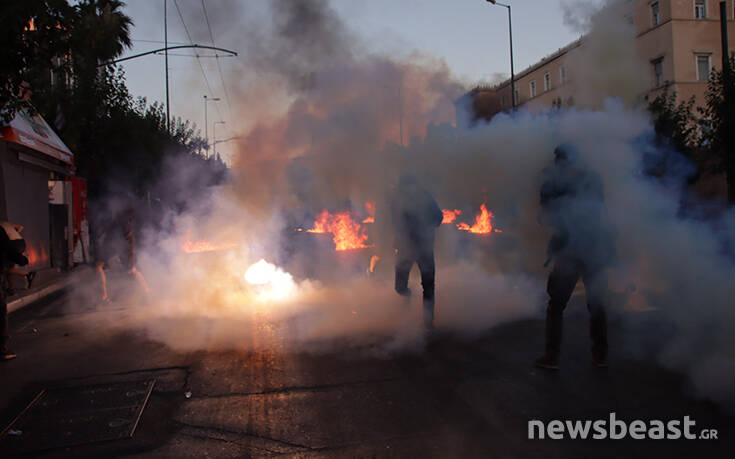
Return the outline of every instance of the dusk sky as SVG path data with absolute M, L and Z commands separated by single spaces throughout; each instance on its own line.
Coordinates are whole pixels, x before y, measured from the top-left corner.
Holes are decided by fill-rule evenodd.
M 508 19 L 507 9 L 481 0 L 440 1 L 436 0 L 332 0 L 330 4 L 347 26 L 370 50 L 398 57 L 414 52 L 445 60 L 454 75 L 469 88 L 481 83 L 494 82 L 509 75 Z M 564 18 L 564 10 L 575 12 L 584 2 L 569 0 L 508 0 L 512 4 L 515 68 L 516 73 L 579 37 L 579 30 L 572 30 Z M 203 94 L 223 99 L 209 106 L 209 128 L 211 137 L 212 123 L 220 118 L 227 124 L 217 126 L 217 139 L 236 136 L 237 120 L 231 120 L 222 85 L 234 84 L 228 77 L 221 79 L 214 58 L 200 58 L 212 93 L 207 88 L 200 66 L 195 57 L 169 56 L 171 114 L 192 120 L 203 130 Z M 135 54 L 163 46 L 163 1 L 143 0 L 128 0 L 125 11 L 135 23 L 132 33 L 134 47 L 124 55 Z M 163 56 L 148 56 L 123 63 L 129 87 L 134 96 L 146 96 L 149 101 L 165 101 Z M 199 44 L 212 45 L 205 23 L 201 0 L 168 0 L 168 30 L 170 43 L 187 44 L 188 39 L 176 7 L 180 10 L 187 24 L 192 41 Z M 232 39 L 233 31 L 221 31 L 214 25 L 212 32 L 217 46 L 239 51 L 237 40 Z M 211 19 L 224 4 L 223 0 L 204 0 Z M 220 58 L 220 64 L 226 75 L 227 66 L 240 57 Z M 227 143 L 219 145 L 219 151 L 227 153 Z M 174 54 L 194 55 L 189 49 Z M 266 6 L 265 0 L 254 7 Z

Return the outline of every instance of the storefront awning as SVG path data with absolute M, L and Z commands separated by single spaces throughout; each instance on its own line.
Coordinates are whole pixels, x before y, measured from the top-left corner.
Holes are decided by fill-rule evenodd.
M 49 156 L 73 166 L 74 162 L 74 155 L 47 123 L 39 114 L 30 115 L 27 111 L 23 110 L 17 112 L 14 118 L 9 124 L 0 126 L 0 140 L 11 142 L 23 145 L 36 151 Z

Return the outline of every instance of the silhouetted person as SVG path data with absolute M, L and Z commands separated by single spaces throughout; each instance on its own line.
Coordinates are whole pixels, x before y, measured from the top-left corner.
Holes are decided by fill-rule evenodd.
M 110 301 L 107 286 L 107 277 L 104 271 L 105 266 L 115 257 L 119 257 L 129 274 L 133 276 L 147 294 L 150 291 L 140 271 L 136 268 L 135 245 L 135 211 L 131 206 L 124 216 L 124 221 L 119 217 L 107 223 L 95 238 L 96 248 L 96 260 L 95 265 L 100 278 L 102 293 L 102 301 Z
M 547 264 L 553 261 L 553 268 L 549 276 L 547 287 L 549 301 L 546 316 L 546 331 L 545 354 L 535 362 L 537 366 L 549 369 L 558 369 L 562 336 L 563 312 L 580 277 L 584 281 L 588 309 L 590 313 L 590 328 L 593 362 L 600 367 L 606 367 L 608 347 L 605 302 L 607 295 L 607 279 L 605 270 L 612 260 L 614 253 L 614 246 L 610 229 L 605 220 L 603 185 L 598 175 L 579 166 L 577 149 L 569 145 L 556 147 L 554 164 L 543 171 L 544 179 L 540 193 L 543 223 L 551 226 L 554 232 L 549 242 Z
M 20 235 L 18 229 L 23 227 L 7 222 L 0 222 L 0 361 L 10 360 L 16 358 L 16 354 L 9 350 L 8 345 L 9 338 L 7 314 L 8 314 L 6 300 L 10 286 L 8 274 L 14 270 L 16 265 L 20 266 L 24 266 L 28 264 L 28 260 L 23 254 L 26 248 L 25 240 Z
M 411 292 L 407 285 L 410 271 L 414 263 L 418 264 L 421 274 L 423 297 L 424 325 L 429 329 L 433 328 L 435 283 L 435 272 L 434 249 L 435 228 L 441 224 L 443 217 L 442 212 L 432 195 L 419 185 L 415 177 L 409 174 L 403 174 L 400 179 L 391 204 L 391 216 L 395 233 L 395 246 L 397 253 L 395 276 L 395 290 L 401 295 L 410 296 Z

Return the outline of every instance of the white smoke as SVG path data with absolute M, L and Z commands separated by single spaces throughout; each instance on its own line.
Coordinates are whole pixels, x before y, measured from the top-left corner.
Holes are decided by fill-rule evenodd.
M 659 309 L 662 319 L 675 328 L 674 338 L 661 348 L 660 357 L 667 365 L 686 372 L 702 395 L 731 404 L 735 399 L 735 390 L 729 382 L 735 374 L 735 339 L 726 326 L 733 322 L 734 266 L 723 250 L 735 233 L 735 216 L 732 211 L 715 223 L 681 219 L 678 196 L 643 174 L 642 154 L 652 149 L 652 130 L 646 113 L 629 105 L 641 91 L 635 75 L 626 71 L 638 65 L 629 27 L 595 19 L 583 56 L 587 64 L 578 66 L 574 77 L 586 109 L 566 109 L 548 113 L 501 114 L 468 130 L 453 128 L 454 102 L 464 92 L 441 61 L 419 56 L 399 62 L 369 52 L 345 29 L 325 2 L 286 2 L 275 9 L 271 26 L 248 31 L 261 40 L 248 61 L 263 75 L 248 74 L 235 92 L 236 112 L 250 110 L 256 88 L 270 88 L 287 108 L 277 117 L 245 124 L 232 181 L 172 220 L 172 231 L 148 239 L 157 241 L 140 254 L 140 267 L 151 285 L 150 304 L 138 312 L 136 323 L 152 337 L 179 349 L 250 348 L 273 344 L 297 345 L 335 340 L 379 340 L 392 349 L 421 349 L 419 286 L 413 272 L 414 299 L 407 303 L 392 291 L 392 260 L 389 233 L 381 217 L 390 188 L 401 171 L 411 170 L 421 178 L 443 208 L 460 208 L 469 216 L 485 201 L 502 233 L 474 237 L 445 224 L 437 230 L 437 326 L 461 334 L 478 333 L 501 322 L 540 315 L 544 299 L 546 245 L 550 232 L 538 223 L 541 170 L 551 163 L 554 147 L 568 142 L 578 147 L 582 163 L 602 177 L 607 209 L 614 227 L 619 263 L 611 269 L 611 287 L 619 301 L 609 306 L 613 315 L 636 303 Z M 379 247 L 338 255 L 327 240 L 294 229 L 311 224 L 318 210 L 356 210 L 369 200 L 377 202 L 376 233 Z M 261 303 L 243 277 L 248 267 L 262 258 L 293 274 L 297 288 L 292 297 Z M 237 245 L 226 251 L 186 254 L 179 247 L 186 237 Z M 272 33 L 290 27 L 295 14 L 311 19 L 284 36 Z M 381 254 L 376 275 L 369 279 L 364 272 L 373 253 Z M 217 9 L 213 20 L 233 21 L 236 16 Z M 599 78 L 607 63 L 623 70 Z

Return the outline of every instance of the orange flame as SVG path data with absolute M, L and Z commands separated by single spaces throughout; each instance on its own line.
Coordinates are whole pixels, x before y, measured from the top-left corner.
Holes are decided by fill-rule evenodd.
M 373 247 L 366 244 L 368 236 L 364 227 L 359 223 L 353 220 L 349 211 L 333 214 L 332 215 L 325 208 L 318 216 L 314 224 L 314 228 L 306 231 L 313 233 L 332 233 L 336 251 L 340 251 Z
M 30 267 L 45 264 L 48 260 L 48 256 L 46 250 L 42 247 L 39 252 L 34 246 L 29 244 L 26 251 L 28 260 L 28 266 Z
M 373 202 L 369 201 L 365 203 L 365 205 L 366 209 L 369 216 L 362 221 L 362 223 L 374 223 L 375 219 L 374 220 L 375 214 L 375 206 Z
M 442 212 L 443 213 L 443 217 L 442 224 L 448 224 L 454 222 L 458 216 L 462 213 L 460 210 L 456 209 L 452 210 L 448 209 L 443 209 Z
M 456 225 L 459 230 L 468 231 L 477 234 L 488 234 L 493 231 L 492 222 L 494 216 L 486 207 L 485 202 L 481 206 L 481 212 L 476 216 L 474 224 L 470 226 L 466 223 L 460 223 Z M 495 230 L 496 232 L 500 232 L 499 230 Z
M 238 244 L 230 243 L 226 243 L 216 244 L 204 239 L 194 241 L 191 239 L 189 231 L 187 232 L 185 241 L 180 246 L 181 250 L 186 253 L 195 253 L 225 250 L 236 246 Z

